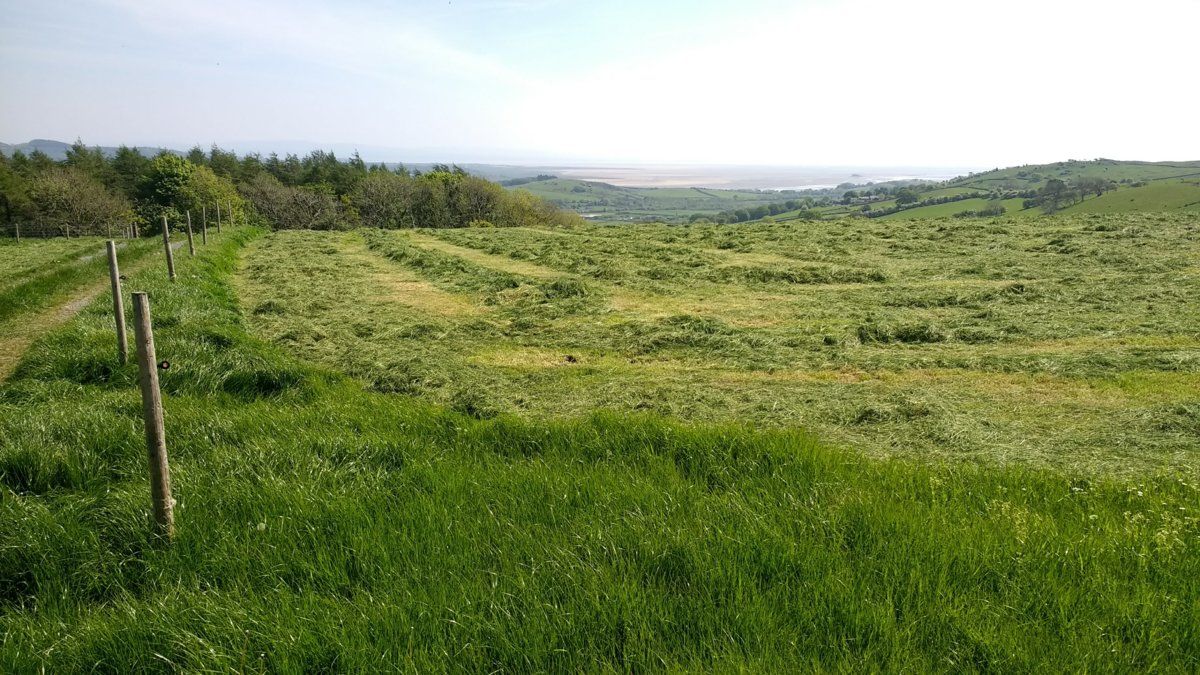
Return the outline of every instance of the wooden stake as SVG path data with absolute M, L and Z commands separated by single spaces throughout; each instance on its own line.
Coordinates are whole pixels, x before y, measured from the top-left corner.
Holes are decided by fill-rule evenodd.
M 135 221 L 132 225 L 133 237 L 136 239 L 140 237 L 140 232 L 136 222 Z
M 170 540 L 174 533 L 173 509 L 162 405 L 148 295 L 144 292 L 134 292 L 133 297 L 135 321 L 135 335 L 140 373 L 139 381 L 142 395 L 153 510 L 157 534 Z
M 127 363 L 127 338 L 121 284 L 115 242 L 109 239 L 106 243 L 110 273 L 110 278 L 113 297 L 113 306 L 115 321 L 119 363 L 123 365 Z
M 190 256 L 195 256 L 195 250 L 190 214 L 190 209 L 187 212 L 186 228 L 189 251 Z
M 234 212 L 232 206 L 232 201 L 228 201 L 227 204 L 228 216 L 228 220 L 231 227 L 235 226 L 234 225 Z
M 167 220 L 167 216 L 163 213 L 162 220 L 162 224 L 164 245 L 166 254 L 169 279 L 173 281 L 176 279 L 176 275 L 173 257 L 173 253 L 169 237 L 169 228 Z
M 217 233 L 219 234 L 221 231 L 221 213 L 220 206 L 219 202 L 216 203 L 217 221 Z
M 208 242 L 207 227 L 207 209 L 206 205 L 202 205 L 202 243 L 206 246 Z

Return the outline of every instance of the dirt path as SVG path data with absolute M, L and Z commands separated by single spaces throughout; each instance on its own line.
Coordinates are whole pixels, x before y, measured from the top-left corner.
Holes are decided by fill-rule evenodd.
M 34 341 L 52 330 L 65 324 L 98 297 L 110 288 L 110 280 L 106 277 L 87 286 L 62 302 L 41 312 L 31 316 L 19 316 L 0 338 L 0 383 L 5 382 L 19 364 L 21 358 Z M 144 259 L 122 271 L 128 275 L 137 272 L 153 261 Z M 182 246 L 183 242 L 172 243 L 173 250 L 177 250 Z

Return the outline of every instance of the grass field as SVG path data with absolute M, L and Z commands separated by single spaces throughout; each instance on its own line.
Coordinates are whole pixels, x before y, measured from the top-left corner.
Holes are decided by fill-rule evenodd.
M 1099 159 L 1087 161 L 1070 161 L 1039 165 L 1027 165 L 994 170 L 957 178 L 949 182 L 950 186 L 984 189 L 1006 189 L 1019 190 L 1042 187 L 1050 178 L 1057 178 L 1069 183 L 1080 178 L 1103 178 L 1114 182 L 1127 181 L 1148 181 L 1171 180 L 1200 175 L 1200 162 L 1142 162 Z
M 869 221 L 741 226 L 590 227 L 576 230 L 452 230 L 411 232 L 279 233 L 255 242 L 245 258 L 240 292 L 252 332 L 297 354 L 352 374 L 376 390 L 423 396 L 480 417 L 508 411 L 541 419 L 585 415 L 596 408 L 653 412 L 693 421 L 729 421 L 764 426 L 805 426 L 826 440 L 880 455 L 1032 462 L 1089 474 L 1194 466 L 1200 377 L 1200 308 L 1191 291 L 1200 283 L 1200 229 L 1181 217 L 1066 217 L 977 221 Z
M 880 217 L 881 220 L 911 220 L 941 218 L 946 218 L 965 211 L 986 209 L 994 204 L 990 199 L 964 199 L 964 200 L 903 210 L 895 213 Z M 1000 204 L 1005 207 L 1006 211 L 1005 215 L 1018 215 L 1041 214 L 1039 210 L 1024 210 L 1022 199 L 1000 200 Z
M 181 265 L 174 285 L 154 265 L 132 275 L 127 288 L 151 293 L 159 356 L 174 363 L 162 379 L 178 518 L 178 539 L 169 547 L 151 538 L 136 368 L 115 365 L 107 297 L 35 344 L 12 379 L 0 386 L 0 670 L 7 672 L 174 670 L 316 671 L 427 670 L 1195 670 L 1200 649 L 1200 492 L 1192 471 L 1172 471 L 1162 454 L 1142 463 L 1160 468 L 1129 475 L 1049 470 L 1002 452 L 987 462 L 897 460 L 831 447 L 796 429 L 755 430 L 753 422 L 687 425 L 638 414 L 486 416 L 467 399 L 463 414 L 396 391 L 426 392 L 386 359 L 423 345 L 476 357 L 470 341 L 515 355 L 514 367 L 554 371 L 520 348 L 559 361 L 560 339 L 585 340 L 613 303 L 651 301 L 642 326 L 610 316 L 639 365 L 707 360 L 710 367 L 745 370 L 751 383 L 799 353 L 819 362 L 844 349 L 862 318 L 796 295 L 856 289 L 860 297 L 937 299 L 999 285 L 1004 297 L 1031 293 L 1024 336 L 996 341 L 1033 354 L 976 356 L 955 367 L 921 343 L 866 342 L 851 372 L 893 371 L 919 385 L 913 369 L 978 371 L 981 377 L 1051 382 L 1034 396 L 1092 378 L 1092 396 L 1157 400 L 1161 441 L 1172 425 L 1195 441 L 1195 408 L 1179 387 L 1195 372 L 1188 316 L 1148 313 L 1137 305 L 1155 275 L 1182 274 L 1196 231 L 1180 220 L 1054 221 L 1000 240 L 1024 248 L 963 252 L 965 236 L 930 224 L 899 237 L 879 231 L 812 234 L 748 230 L 731 247 L 728 230 L 655 228 L 636 240 L 620 230 L 331 234 L 235 232 Z M 1063 317 L 1054 284 L 1029 278 L 1062 255 L 1103 258 L 1116 279 L 1087 281 L 1098 304 Z M 780 308 L 745 306 L 751 294 L 781 294 L 762 269 L 802 275 Z M 797 345 L 748 342 L 739 325 L 782 331 L 772 317 L 796 324 Z M 296 278 L 307 273 L 312 324 L 275 336 L 282 323 L 297 323 Z M 831 240 L 825 248 L 801 246 L 794 237 L 832 237 L 867 249 L 852 266 Z M 353 349 L 379 347 L 361 361 L 313 346 L 351 336 Z M 917 310 L 880 303 L 873 335 Z M 555 266 L 588 250 L 569 238 L 587 239 L 595 259 L 564 276 Z M 725 321 L 709 317 L 678 318 L 695 299 L 726 312 Z M 1000 300 L 968 296 L 990 308 L 1000 326 L 1017 310 Z M 863 413 L 868 424 L 893 424 L 915 408 Z M 324 318 L 361 299 L 364 310 L 344 326 Z M 1183 243 L 1145 261 L 1138 252 L 1161 238 Z M 1171 286 L 1143 301 L 1180 311 Z M 326 268 L 337 263 L 353 283 L 329 289 Z M 921 259 L 904 236 L 944 252 L 945 259 Z M 276 277 L 289 286 L 263 300 L 260 285 Z M 298 355 L 338 365 L 359 379 L 296 359 Z M 1126 419 L 1112 418 L 1107 436 L 1119 442 Z M 497 322 L 513 332 L 506 342 L 481 324 Z M 514 325 L 516 304 L 540 330 Z M 610 267 L 601 250 L 630 248 Z M 719 417 L 702 395 L 696 417 Z M 952 347 L 965 326 L 947 320 Z M 535 242 L 567 239 L 535 256 Z M 363 387 L 373 358 L 381 379 Z M 516 255 L 489 252 L 479 236 Z M 1122 454 L 1115 441 L 1095 454 Z M 571 345 L 587 368 L 591 353 Z M 844 342 L 822 347 L 824 333 Z
M 1178 180 L 1167 180 L 1152 182 L 1142 186 L 1122 189 L 1106 193 L 1099 197 L 1090 197 L 1066 209 L 1066 213 L 1131 213 L 1151 211 L 1159 211 L 1163 212 L 1179 210 L 1193 213 L 1200 212 L 1200 178 Z

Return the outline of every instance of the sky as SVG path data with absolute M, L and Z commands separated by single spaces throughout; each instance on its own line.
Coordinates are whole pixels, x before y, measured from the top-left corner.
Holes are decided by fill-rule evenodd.
M 800 0 L 681 1 L 456 0 L 423 2 L 279 0 L 0 0 L 0 141 L 13 143 L 42 138 L 110 145 L 210 146 L 263 151 L 300 151 L 315 147 L 357 148 L 368 161 L 431 161 L 868 166 L 1000 166 L 1098 157 L 1151 160 L 1200 160 L 1200 0 Z

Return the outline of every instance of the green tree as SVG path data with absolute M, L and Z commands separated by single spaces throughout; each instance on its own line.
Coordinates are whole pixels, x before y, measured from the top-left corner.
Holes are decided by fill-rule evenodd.
M 75 234 L 112 235 L 114 231 L 121 231 L 133 216 L 133 210 L 127 199 L 108 190 L 100 181 L 75 167 L 54 168 L 42 173 L 30 182 L 28 193 L 33 210 L 33 215 L 38 224 L 49 229 L 52 233 Z

